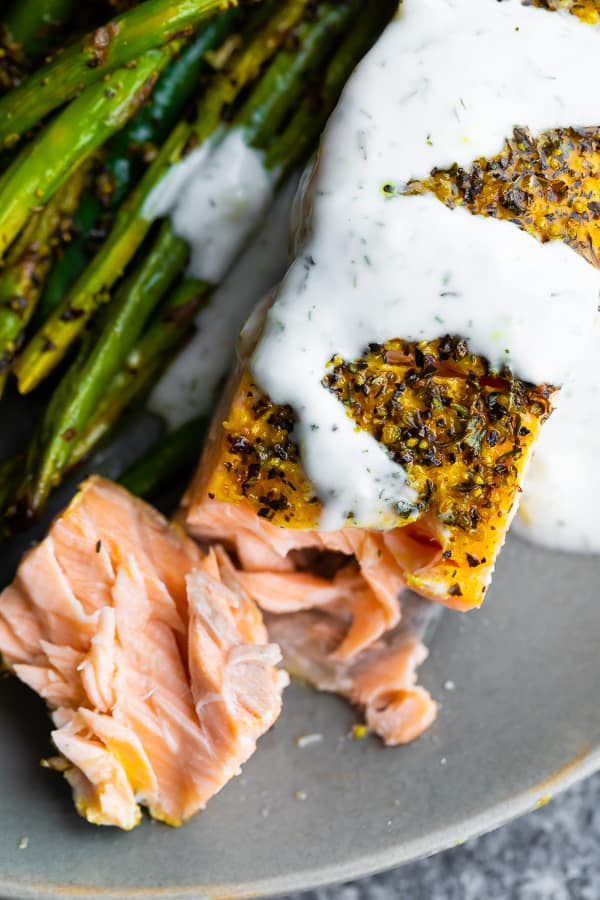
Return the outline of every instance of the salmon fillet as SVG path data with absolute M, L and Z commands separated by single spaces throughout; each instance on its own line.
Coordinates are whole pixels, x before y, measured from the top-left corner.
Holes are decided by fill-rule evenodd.
M 54 727 L 51 735 L 60 755 L 48 763 L 63 772 L 72 787 L 77 810 L 91 822 L 131 829 L 140 822 L 142 804 L 154 818 L 172 825 L 182 824 L 227 783 L 254 751 L 257 740 L 278 717 L 287 676 L 276 668 L 281 656 L 277 647 L 269 643 L 259 609 L 234 583 L 225 584 L 216 552 L 203 553 L 177 526 L 171 525 L 156 511 L 109 481 L 94 477 L 86 482 L 67 510 L 55 520 L 45 540 L 24 557 L 13 584 L 0 595 L 0 650 L 6 667 L 47 701 Z
M 296 410 L 274 404 L 252 377 L 249 361 L 260 338 L 262 309 L 244 335 L 239 365 L 217 414 L 195 479 L 184 500 L 183 516 L 188 531 L 202 542 L 221 542 L 229 551 L 240 584 L 265 612 L 271 636 L 281 645 L 288 668 L 322 689 L 341 693 L 363 710 L 368 726 L 391 745 L 413 740 L 428 727 L 436 716 L 436 705 L 426 690 L 416 684 L 416 669 L 427 653 L 418 632 L 405 619 L 407 589 L 456 609 L 469 610 L 481 604 L 516 509 L 525 468 L 553 405 L 554 386 L 519 381 L 508 368 L 493 372 L 486 360 L 473 354 L 460 334 L 414 343 L 392 335 L 384 345 L 369 344 L 358 360 L 333 356 L 322 376 L 322 387 L 334 395 L 358 428 L 371 434 L 402 467 L 419 500 L 401 508 L 388 529 L 370 530 L 354 525 L 350 516 L 337 532 L 319 529 L 323 502 L 303 470 L 300 448 L 295 443 Z M 600 235 L 595 198 L 600 196 L 598 132 L 592 129 L 559 129 L 536 137 L 520 128 L 496 158 L 477 161 L 469 171 L 454 167 L 403 187 L 404 194 L 434 193 L 449 208 L 461 205 L 474 214 L 506 219 L 541 241 L 561 239 L 597 267 Z
M 236 522 L 270 545 L 297 549 L 313 547 L 315 542 L 354 554 L 354 547 L 377 546 L 392 586 L 399 579 L 422 595 L 463 611 L 480 606 L 492 576 L 494 565 L 513 517 L 526 462 L 551 407 L 552 390 L 487 375 L 484 363 L 466 352 L 463 343 L 449 339 L 420 346 L 391 342 L 389 347 L 372 347 L 359 365 L 338 362 L 325 377 L 327 387 L 349 405 L 349 413 L 360 427 L 369 428 L 403 466 L 421 498 L 417 508 L 404 510 L 387 532 L 368 531 L 349 524 L 337 532 L 318 532 L 321 503 L 303 473 L 293 437 L 294 413 L 271 404 L 245 370 L 236 384 L 233 397 L 217 417 L 196 477 L 184 501 L 188 530 L 200 539 L 240 543 Z M 373 384 L 373 400 L 365 394 L 364 385 Z
M 422 595 L 463 611 L 481 606 L 517 506 L 525 470 L 545 421 L 552 411 L 556 388 L 549 384 L 532 384 L 516 379 L 508 368 L 493 372 L 485 359 L 474 355 L 461 335 L 449 335 L 434 341 L 408 342 L 393 334 L 384 345 L 369 345 L 359 359 L 332 358 L 322 377 L 322 386 L 339 400 L 359 429 L 370 433 L 403 468 L 418 497 L 416 504 L 403 506 L 385 534 L 357 529 L 349 516 L 342 530 L 334 534 L 319 533 L 322 502 L 303 470 L 300 451 L 294 440 L 295 410 L 274 404 L 253 380 L 248 362 L 261 338 L 261 324 L 254 322 L 252 336 L 240 347 L 240 364 L 217 416 L 195 480 L 185 501 L 188 527 L 198 537 L 240 544 L 240 536 L 225 523 L 243 522 L 244 541 L 249 533 L 285 558 L 287 550 L 349 542 L 360 546 L 366 534 L 385 556 L 385 570 Z M 600 135 L 597 128 L 559 128 L 536 136 L 520 127 L 496 157 L 476 160 L 470 169 L 435 170 L 425 179 L 383 188 L 391 194 L 433 194 L 449 208 L 463 207 L 475 215 L 505 219 L 539 241 L 562 240 L 595 267 L 600 267 L 600 222 L 598 218 Z M 587 5 L 567 4 L 573 13 L 584 14 Z M 282 562 L 265 559 L 264 573 Z M 362 587 L 369 586 L 358 556 Z M 284 540 L 277 531 L 289 532 Z

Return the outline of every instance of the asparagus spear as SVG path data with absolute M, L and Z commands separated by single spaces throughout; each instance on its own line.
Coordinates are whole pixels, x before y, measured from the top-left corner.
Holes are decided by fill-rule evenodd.
M 104 439 L 108 436 L 119 421 L 125 410 L 133 406 L 134 402 L 144 398 L 156 381 L 164 365 L 168 365 L 172 357 L 151 360 L 146 368 L 133 372 L 125 368 L 116 376 L 111 385 L 111 389 L 106 395 L 92 418 L 88 423 L 73 451 L 69 464 L 69 470 L 77 466 L 82 460 L 87 459 Z
M 21 506 L 26 497 L 28 509 L 35 515 L 43 506 L 52 487 L 58 480 L 68 464 L 78 437 L 101 399 L 105 385 L 118 373 L 125 360 L 130 347 L 141 331 L 150 312 L 184 266 L 189 252 L 185 241 L 173 242 L 167 228 L 163 227 L 151 254 L 118 291 L 110 319 L 93 340 L 93 347 L 89 356 L 84 350 L 65 380 L 66 388 L 62 387 L 60 403 L 51 402 L 41 426 L 41 433 L 49 439 L 40 443 L 28 460 L 22 487 L 17 498 L 17 505 Z
M 374 43 L 397 9 L 397 0 L 382 0 L 377 4 L 359 4 L 358 13 L 351 31 L 347 34 L 332 58 L 321 84 L 317 85 L 313 93 L 306 97 L 282 134 L 268 149 L 265 158 L 267 168 L 280 172 L 282 177 L 297 166 L 309 155 L 338 101 L 344 86 L 356 65 Z
M 312 0 L 283 0 L 273 16 L 248 44 L 242 47 L 225 70 L 216 77 L 204 96 L 195 123 L 180 122 L 171 133 L 137 187 L 120 210 L 108 239 L 81 277 L 41 329 L 34 336 L 17 361 L 15 368 L 21 393 L 30 392 L 56 366 L 98 306 L 109 299 L 109 291 L 139 248 L 151 225 L 144 210 L 145 201 L 170 166 L 181 158 L 191 143 L 196 144 L 214 134 L 220 124 L 224 112 L 246 86 L 256 80 L 264 63 L 273 57 L 293 27 L 297 25 Z
M 0 180 L 0 259 L 22 227 L 33 209 L 48 201 L 77 165 L 126 123 L 151 91 L 159 74 L 177 49 L 177 41 L 164 48 L 149 51 L 137 60 L 136 68 L 124 68 L 111 74 L 107 80 L 91 87 L 83 93 L 46 127 L 36 139 L 20 154 Z
M 87 179 L 89 166 L 85 163 L 80 166 L 46 206 L 32 216 L 18 239 L 12 247 L 6 262 L 6 266 L 0 275 L 0 397 L 6 378 L 23 338 L 25 329 L 32 316 L 48 271 L 58 247 L 69 241 L 71 221 Z
M 57 26 L 68 21 L 74 6 L 74 0 L 14 0 L 5 18 L 5 23 L 10 39 L 22 45 L 23 51 L 29 62 L 35 61 L 44 55 L 52 40 L 52 32 Z
M 145 455 L 126 470 L 119 479 L 120 483 L 132 493 L 144 498 L 150 497 L 163 487 L 168 485 L 173 479 L 191 470 L 198 458 L 210 423 L 208 419 L 203 417 L 190 420 L 166 436 Z
M 101 232 L 101 218 L 102 206 L 95 189 L 91 188 L 85 191 L 73 217 L 72 238 L 50 270 L 32 320 L 31 327 L 36 331 L 41 327 L 66 293 L 72 283 L 85 268 L 89 258 L 88 247 L 94 235 Z
M 20 454 L 16 454 L 0 463 L 0 523 L 3 517 L 3 512 L 13 493 L 16 480 L 24 462 L 23 458 Z M 2 532 L 0 529 L 0 541 L 2 537 Z
M 0 100 L 0 146 L 13 143 L 24 133 L 50 112 L 108 73 L 138 58 L 147 51 L 161 46 L 185 34 L 189 34 L 200 21 L 231 5 L 236 5 L 235 0 L 147 0 L 138 6 L 116 18 L 59 54 L 50 62 L 32 75 L 9 95 Z
M 73 468 L 92 453 L 102 440 L 109 435 L 126 409 L 143 399 L 170 364 L 188 338 L 198 310 L 209 301 L 212 285 L 192 278 L 183 280 L 164 305 L 154 316 L 146 332 L 134 346 L 121 370 L 105 388 L 102 400 L 76 443 L 69 461 L 69 468 Z
M 157 83 L 148 104 L 143 106 L 125 128 L 110 140 L 105 149 L 104 167 L 108 174 L 112 187 L 108 200 L 101 201 L 96 190 L 86 191 L 74 220 L 74 237 L 61 258 L 52 268 L 39 303 L 33 326 L 37 330 L 48 318 L 85 268 L 89 259 L 88 247 L 91 237 L 117 209 L 144 169 L 144 155 L 167 136 L 187 107 L 198 87 L 198 83 L 206 67 L 206 54 L 232 35 L 243 19 L 243 12 L 238 7 L 217 16 L 203 27 L 199 34 L 184 47 L 179 57 L 169 64 Z
M 157 152 L 157 148 L 168 136 L 179 120 L 198 91 L 202 75 L 211 68 L 208 59 L 211 51 L 221 46 L 227 38 L 234 38 L 235 31 L 241 27 L 247 12 L 238 6 L 216 16 L 201 29 L 198 34 L 185 45 L 181 53 L 167 67 L 155 87 L 150 102 L 141 109 L 125 128 L 111 139 L 105 164 L 113 183 L 110 202 L 114 209 L 125 200 L 131 186 L 139 177 L 143 168 L 141 150 L 148 156 Z
M 128 357 L 126 365 L 111 383 L 104 386 L 103 400 L 83 433 L 69 450 L 69 459 L 71 466 L 91 452 L 95 445 L 112 427 L 125 407 L 147 390 L 166 367 L 167 362 L 188 335 L 200 305 L 208 299 L 214 285 L 188 276 L 166 301 Z M 349 24 L 358 0 L 343 4 L 322 4 L 315 20 L 303 26 L 298 35 L 305 41 L 291 51 L 282 51 L 263 76 L 235 122 L 235 127 L 240 127 L 257 142 L 276 143 L 279 125 L 294 107 L 301 88 L 305 86 L 305 77 L 324 56 L 331 42 L 335 41 L 343 27 Z M 180 241 L 165 222 L 161 233 L 165 248 L 170 238 L 177 245 Z M 292 68 L 293 76 L 284 77 L 279 61 L 281 55 Z M 253 101 L 256 93 L 266 105 L 266 112 L 259 116 L 260 106 Z M 61 477 L 56 467 L 47 471 L 46 479 Z M 280 167 L 278 173 L 280 180 L 284 179 L 290 168 Z M 53 433 L 60 435 L 64 425 L 61 418 Z M 105 328 L 110 329 L 112 321 L 109 309 Z M 44 475 L 32 475 L 32 481 L 43 480 Z M 278 99 L 272 96 L 278 91 L 282 96 Z M 319 35 L 320 41 L 312 40 L 315 34 Z M 325 109 L 319 121 L 324 121 Z
M 116 346 L 123 360 L 126 341 L 109 338 L 115 324 L 112 309 L 108 309 L 100 344 L 104 347 L 104 359 L 111 364 L 105 368 L 74 364 L 59 389 L 60 397 L 52 402 L 27 467 L 30 498 L 20 497 L 38 511 L 53 483 L 59 482 L 65 467 L 71 467 L 91 452 L 114 425 L 125 408 L 137 400 L 153 385 L 188 334 L 199 305 L 208 299 L 212 286 L 193 278 L 185 278 L 156 314 L 145 333 L 135 344 L 125 363 L 109 384 L 105 379 L 109 371 L 115 372 L 113 352 Z M 299 124 L 306 126 L 309 113 L 311 129 L 319 132 L 353 65 L 372 42 L 389 16 L 371 15 L 362 20 L 359 40 L 354 38 L 354 30 L 343 42 L 329 65 L 319 93 L 319 107 L 312 101 L 303 103 L 281 136 L 276 134 L 278 123 L 286 118 L 277 102 L 272 104 L 272 118 L 262 118 L 259 131 L 253 130 L 256 106 L 251 99 L 245 107 L 246 115 L 237 118 L 236 125 L 248 128 L 247 134 L 263 135 L 267 145 L 280 150 L 271 154 L 279 179 L 283 179 L 298 159 L 298 151 L 290 152 L 289 133 L 300 135 Z M 278 70 L 274 62 L 255 90 L 272 101 L 269 93 L 264 91 L 265 84 L 275 84 L 272 73 Z M 162 254 L 175 242 L 179 242 L 165 222 L 161 230 Z M 293 83 L 284 86 L 292 104 L 296 96 Z M 345 7 L 352 14 L 359 0 L 352 0 Z M 67 426 L 73 422 L 78 423 L 76 436 Z M 131 301 L 120 309 L 129 309 L 130 316 L 135 306 Z M 62 413 L 67 400 L 70 419 Z M 97 407 L 88 398 L 102 399 Z M 305 152 L 309 146 L 305 142 L 300 144 Z M 302 71 L 298 69 L 297 78 L 302 79 Z M 269 133 L 268 122 L 275 133 Z M 330 14 L 332 6 L 323 11 Z
M 68 472 L 90 456 L 102 441 L 110 435 L 125 411 L 134 405 L 142 403 L 164 371 L 171 363 L 187 340 L 194 317 L 192 309 L 198 310 L 202 304 L 202 299 L 199 295 L 187 313 L 185 326 L 180 321 L 164 331 L 157 327 L 152 327 L 144 337 L 135 345 L 122 369 L 105 388 L 103 398 L 82 432 L 73 449 L 69 462 Z M 204 303 L 208 298 L 208 292 L 204 297 Z M 40 437 L 40 446 L 45 441 Z
M 295 108 L 297 102 L 306 92 L 307 85 L 323 67 L 324 61 L 341 35 L 350 24 L 359 4 L 354 2 L 321 3 L 315 10 L 314 19 L 301 23 L 288 47 L 279 53 L 245 104 L 234 119 L 233 125 L 243 128 L 246 144 L 262 150 L 269 146 L 283 123 Z

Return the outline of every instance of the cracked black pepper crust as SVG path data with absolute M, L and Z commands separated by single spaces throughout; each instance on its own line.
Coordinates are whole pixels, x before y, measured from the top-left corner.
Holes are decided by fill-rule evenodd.
M 492 376 L 483 360 L 469 353 L 465 341 L 449 337 L 430 343 L 392 341 L 383 346 L 371 345 L 359 361 L 332 360 L 322 383 L 343 402 L 357 426 L 371 433 L 405 469 L 409 483 L 418 491 L 418 501 L 414 508 L 398 508 L 396 525 L 403 526 L 427 513 L 440 526 L 472 535 L 490 525 L 495 531 L 498 514 L 507 515 L 512 507 L 526 453 L 550 410 L 551 388 L 530 386 L 511 377 L 509 372 Z M 295 417 L 291 408 L 274 405 L 245 374 L 224 427 L 218 465 L 209 484 L 209 498 L 232 502 L 249 501 L 259 516 L 278 525 L 301 528 L 316 528 L 322 506 L 304 475 L 293 435 Z
M 446 337 L 436 341 L 415 343 L 391 341 L 382 346 L 372 344 L 361 359 L 350 362 L 335 358 L 322 383 L 345 404 L 349 414 L 360 428 L 370 432 L 406 470 L 408 482 L 418 493 L 417 515 L 430 512 L 444 526 L 455 526 L 468 534 L 477 531 L 480 523 L 496 517 L 498 509 L 508 510 L 519 483 L 523 457 L 550 411 L 552 388 L 529 385 L 512 377 L 508 370 L 499 375 L 490 372 L 484 360 L 471 354 L 465 341 L 455 337 Z
M 508 220 L 541 241 L 562 240 L 596 267 L 600 267 L 600 127 L 588 128 L 560 128 L 535 136 L 526 128 L 516 128 L 501 153 L 490 159 L 479 159 L 467 170 L 455 165 L 446 170 L 434 170 L 427 179 L 410 181 L 405 193 L 416 194 L 432 192 L 451 210 L 460 204 L 474 214 Z

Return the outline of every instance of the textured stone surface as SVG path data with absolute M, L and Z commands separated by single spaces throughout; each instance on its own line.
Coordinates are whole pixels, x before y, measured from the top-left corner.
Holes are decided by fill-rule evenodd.
M 433 857 L 410 864 L 400 869 L 347 885 L 332 887 L 293 896 L 293 900 L 420 900 L 600 900 L 600 773 L 559 796 L 545 807 L 494 832 Z

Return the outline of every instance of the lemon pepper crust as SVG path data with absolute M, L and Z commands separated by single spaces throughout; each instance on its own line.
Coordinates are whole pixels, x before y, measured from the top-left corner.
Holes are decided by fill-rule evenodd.
M 405 470 L 408 484 L 417 492 L 416 510 L 406 509 L 404 515 L 407 521 L 429 512 L 443 525 L 472 533 L 502 510 L 507 514 L 520 479 L 521 461 L 549 414 L 552 387 L 529 385 L 512 377 L 508 370 L 499 376 L 491 373 L 485 361 L 469 352 L 466 342 L 458 338 L 448 337 L 436 341 L 415 343 L 391 341 L 382 346 L 372 345 L 363 358 L 352 362 L 335 359 L 323 382 L 345 405 L 349 414 L 360 428 L 370 432 Z
M 403 468 L 418 497 L 414 506 L 398 505 L 395 526 L 405 526 L 427 513 L 443 528 L 473 536 L 500 515 L 508 515 L 520 479 L 523 461 L 550 411 L 552 387 L 530 385 L 513 378 L 508 371 L 494 376 L 483 359 L 470 354 L 465 341 L 448 337 L 437 341 L 416 343 L 392 341 L 383 346 L 374 345 L 356 362 L 333 358 L 322 384 L 342 401 L 358 427 L 371 433 Z M 274 405 L 245 374 L 222 431 L 218 466 L 208 486 L 209 498 L 231 502 L 248 501 L 260 516 L 277 525 L 300 528 L 317 527 L 322 505 L 302 470 L 298 448 L 294 441 L 295 416 L 292 408 Z M 353 525 L 350 510 L 347 525 Z
M 490 159 L 479 158 L 468 170 L 455 165 L 445 170 L 434 170 L 428 178 L 410 181 L 402 193 L 413 194 L 433 193 L 450 209 L 462 206 L 474 214 L 508 220 L 542 242 L 562 240 L 596 267 L 600 266 L 600 128 L 555 128 L 535 137 L 527 128 L 515 128 L 513 138 L 507 141 L 501 153 Z
M 342 401 L 358 427 L 372 434 L 405 470 L 408 482 L 418 495 L 414 506 L 398 506 L 396 525 L 403 526 L 425 514 L 432 514 L 440 525 L 474 535 L 493 514 L 508 515 L 520 478 L 523 459 L 551 410 L 552 386 L 534 386 L 514 378 L 508 368 L 494 374 L 484 359 L 473 355 L 461 337 L 446 337 L 436 341 L 413 343 L 395 339 L 381 346 L 371 345 L 359 360 L 332 359 L 322 384 Z M 564 128 L 534 136 L 526 129 L 517 129 L 496 158 L 477 160 L 469 170 L 454 166 L 447 170 L 434 170 L 427 179 L 411 181 L 402 193 L 419 194 L 432 192 L 451 209 L 462 205 L 474 214 L 508 220 L 540 241 L 562 240 L 593 264 L 599 266 L 600 238 L 600 130 Z M 213 478 L 211 493 L 222 499 L 249 501 L 263 519 L 288 527 L 308 528 L 317 527 L 322 505 L 302 471 L 299 451 L 293 439 L 295 413 L 290 407 L 275 406 L 247 376 L 226 425 L 223 465 Z M 386 186 L 386 193 L 398 193 L 393 186 Z M 351 509 L 346 523 L 352 525 Z
M 281 526 L 304 528 L 311 528 L 317 525 L 321 510 L 321 504 L 303 472 L 298 449 L 293 438 L 296 417 L 290 406 L 276 406 L 253 382 L 246 371 L 243 375 L 227 418 L 222 425 L 218 457 L 220 462 L 212 473 L 208 486 L 208 498 L 231 502 L 247 501 L 256 511 L 259 516 Z

